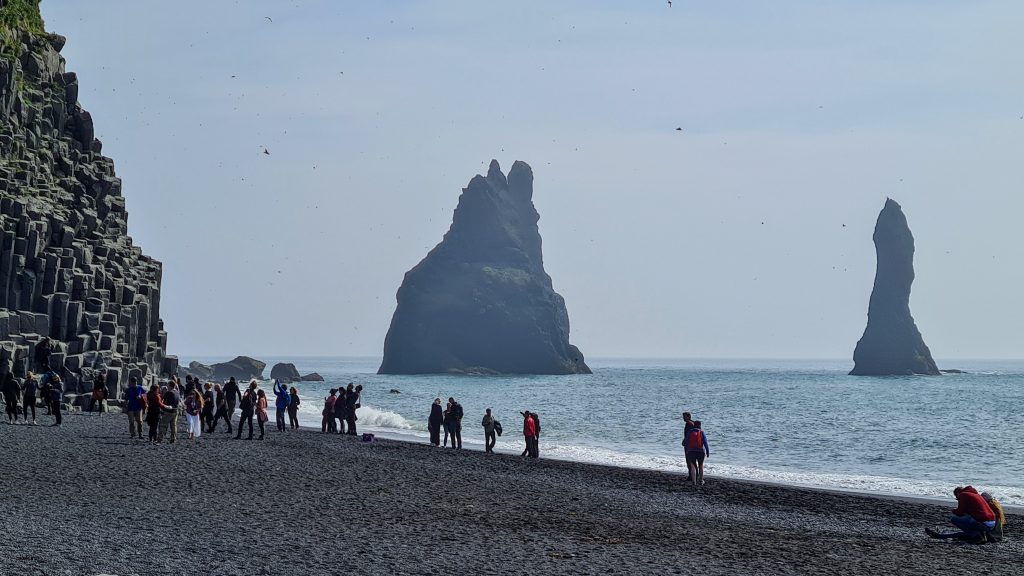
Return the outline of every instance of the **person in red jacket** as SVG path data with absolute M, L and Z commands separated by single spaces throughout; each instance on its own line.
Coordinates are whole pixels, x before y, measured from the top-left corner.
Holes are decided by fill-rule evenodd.
M 534 458 L 538 457 L 537 442 L 537 429 L 536 422 L 529 410 L 521 413 L 524 417 L 524 427 L 523 431 L 526 448 L 523 455 Z
M 960 530 L 957 532 L 941 533 L 926 527 L 926 532 L 930 537 L 944 539 L 953 538 L 973 542 L 984 542 L 986 534 L 994 529 L 996 524 L 996 517 L 989 505 L 973 486 L 956 487 L 953 492 L 959 505 L 953 512 L 950 522 Z

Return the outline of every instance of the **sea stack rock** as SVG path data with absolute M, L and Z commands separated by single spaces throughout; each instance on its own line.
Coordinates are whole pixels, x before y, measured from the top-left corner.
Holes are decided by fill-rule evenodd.
M 544 270 L 537 212 L 532 202 L 533 173 L 525 162 L 516 161 L 506 177 L 495 160 L 491 161 L 487 176 L 476 175 L 463 190 L 451 226 L 441 242 L 414 268 L 407 272 L 397 294 L 397 305 L 385 342 L 380 374 L 454 373 L 555 374 L 591 373 L 580 351 L 569 343 L 569 319 L 563 298 L 553 290 L 551 279 Z
M 291 363 L 277 363 L 272 367 L 270 377 L 275 380 L 288 383 L 293 382 L 300 381 L 301 377 L 295 365 Z
M 11 371 L 20 378 L 27 372 L 51 369 L 63 376 L 67 393 L 91 390 L 94 375 L 103 374 L 114 399 L 131 376 L 150 382 L 163 370 L 177 370 L 177 361 L 166 356 L 167 338 L 160 315 L 161 264 L 144 254 L 129 235 L 121 180 L 115 174 L 113 161 L 101 154 L 102 143 L 95 138 L 93 118 L 78 102 L 78 77 L 65 69 L 65 61 L 59 53 L 66 39 L 45 32 L 36 0 L 0 0 L 0 377 Z
M 873 236 L 877 258 L 876 276 L 869 304 L 867 326 L 854 351 L 855 366 L 850 375 L 867 376 L 920 374 L 927 375 L 940 375 L 939 371 L 911 315 L 909 304 L 911 288 L 915 275 L 913 266 L 914 240 L 900 205 L 888 198 L 877 220 Z

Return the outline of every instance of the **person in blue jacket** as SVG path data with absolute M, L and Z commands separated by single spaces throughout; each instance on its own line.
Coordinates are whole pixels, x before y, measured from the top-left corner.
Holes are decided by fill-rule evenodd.
M 130 437 L 142 439 L 143 430 L 142 419 L 142 413 L 145 407 L 145 401 L 146 389 L 138 382 L 137 377 L 133 376 L 129 378 L 129 385 L 124 394 L 126 402 L 125 409 L 129 422 L 129 429 Z
M 291 397 L 286 385 L 282 384 L 277 380 L 275 380 L 273 389 L 276 397 L 275 408 L 276 423 L 278 431 L 283 432 L 286 430 L 286 418 L 287 409 L 291 401 Z

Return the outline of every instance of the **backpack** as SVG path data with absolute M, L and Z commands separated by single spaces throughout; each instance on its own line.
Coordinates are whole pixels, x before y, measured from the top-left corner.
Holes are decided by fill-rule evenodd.
M 495 420 L 493 425 L 495 433 L 500 437 L 502 434 L 502 426 L 500 422 Z
M 464 415 L 462 405 L 456 402 L 453 406 L 452 416 L 457 420 L 461 421 Z
M 686 450 L 688 451 L 703 452 L 703 434 L 702 430 L 696 428 L 691 430 L 690 434 L 686 437 Z

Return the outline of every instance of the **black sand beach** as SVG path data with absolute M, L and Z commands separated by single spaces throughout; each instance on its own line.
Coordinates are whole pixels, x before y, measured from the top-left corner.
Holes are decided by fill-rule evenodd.
M 2 515 L 0 519 L 0 575 L 358 574 L 707 574 L 711 575 L 846 574 L 1021 574 L 1024 548 L 1016 533 L 1024 517 L 1011 515 L 1006 543 L 975 546 L 926 539 L 923 527 L 944 525 L 949 506 L 708 478 L 706 489 L 697 494 L 677 476 L 656 472 L 448 450 L 381 439 L 371 444 L 308 430 L 281 434 L 269 429 L 266 441 L 234 441 L 221 431 L 192 442 L 156 445 L 129 439 L 124 415 L 67 415 L 63 428 L 0 425 Z

